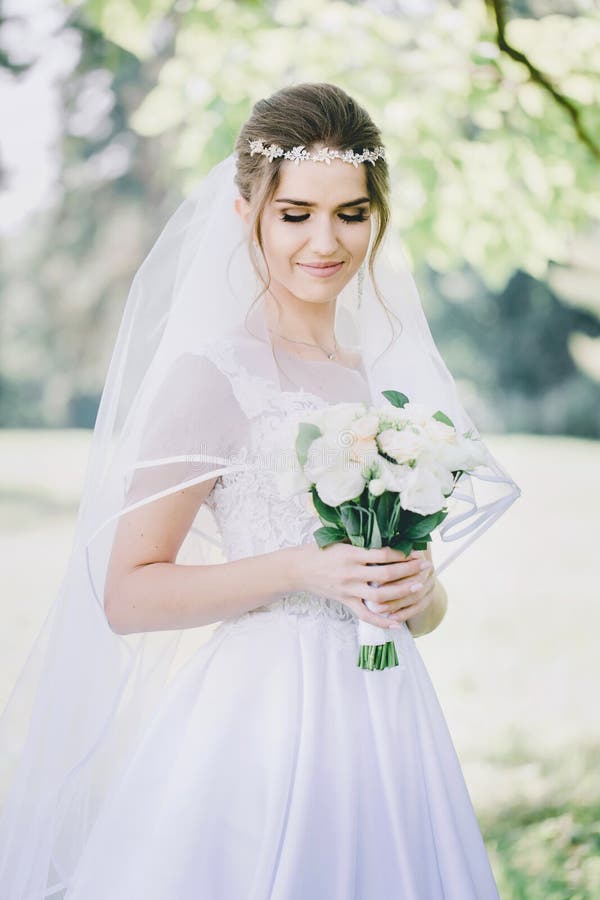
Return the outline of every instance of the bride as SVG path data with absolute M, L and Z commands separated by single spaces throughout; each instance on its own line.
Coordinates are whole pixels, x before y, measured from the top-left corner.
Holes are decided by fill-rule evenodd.
M 336 85 L 308 83 L 285 88 L 255 105 L 231 152 L 176 211 L 133 280 L 98 414 L 71 558 L 63 583 L 0 722 L 0 740 L 12 762 L 10 785 L 0 817 L 0 880 L 6 900 L 243 900 L 369 900 L 380 895 L 410 900 L 493 900 L 498 894 L 476 817 L 444 717 L 414 639 L 436 628 L 446 612 L 446 593 L 438 577 L 442 569 L 513 502 L 520 490 L 488 451 L 481 477 L 463 474 L 433 548 L 410 553 L 335 543 L 320 550 L 312 534 L 321 523 L 306 496 L 284 488 L 294 426 L 309 412 L 341 403 L 382 404 L 381 391 L 391 388 L 448 413 L 459 430 L 474 429 L 432 338 L 408 267 L 393 256 L 389 174 L 380 132 L 364 109 Z M 357 619 L 386 628 L 396 648 L 399 664 L 376 672 L 357 667 Z

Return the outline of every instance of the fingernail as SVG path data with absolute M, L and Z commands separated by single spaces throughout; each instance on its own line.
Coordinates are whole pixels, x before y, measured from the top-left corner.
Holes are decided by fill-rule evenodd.
M 426 560 L 421 563 L 419 568 L 421 571 L 431 567 L 432 565 L 431 561 Z
M 419 591 L 422 587 L 422 583 L 416 582 L 418 583 L 413 584 L 411 588 L 411 592 L 415 592 Z
M 404 623 L 402 622 L 397 622 L 399 623 L 394 623 L 390 625 L 390 628 L 398 629 L 403 627 Z

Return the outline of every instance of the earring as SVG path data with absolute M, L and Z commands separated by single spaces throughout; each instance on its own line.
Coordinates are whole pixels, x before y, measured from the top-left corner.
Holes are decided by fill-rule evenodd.
M 360 306 L 362 302 L 363 294 L 363 289 L 365 273 L 365 267 L 363 262 L 358 270 L 357 277 L 357 294 L 358 306 Z

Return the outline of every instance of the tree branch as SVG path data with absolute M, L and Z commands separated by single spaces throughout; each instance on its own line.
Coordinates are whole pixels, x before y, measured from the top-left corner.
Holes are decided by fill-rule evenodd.
M 529 73 L 531 80 L 539 85 L 552 96 L 556 103 L 560 105 L 569 115 L 579 139 L 585 144 L 596 159 L 600 159 L 600 148 L 586 130 L 581 120 L 580 111 L 573 101 L 554 86 L 549 78 L 535 66 L 531 62 L 525 54 L 514 47 L 508 42 L 505 32 L 506 22 L 506 12 L 504 0 L 485 0 L 487 6 L 492 9 L 495 19 L 497 30 L 496 40 L 499 49 L 516 61 L 525 66 Z

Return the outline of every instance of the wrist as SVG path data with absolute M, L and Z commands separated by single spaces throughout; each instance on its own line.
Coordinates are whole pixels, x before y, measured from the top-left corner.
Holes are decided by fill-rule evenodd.
M 446 614 L 447 608 L 447 594 L 445 588 L 436 577 L 431 600 L 427 608 L 406 620 L 409 629 L 414 637 L 422 636 L 434 630 L 440 623 Z
M 304 589 L 304 582 L 305 570 L 304 559 L 305 545 L 298 545 L 284 548 L 279 552 L 281 556 L 281 571 L 282 593 L 294 593 Z

